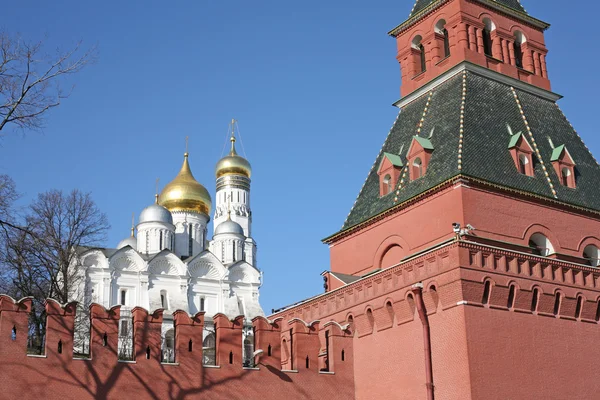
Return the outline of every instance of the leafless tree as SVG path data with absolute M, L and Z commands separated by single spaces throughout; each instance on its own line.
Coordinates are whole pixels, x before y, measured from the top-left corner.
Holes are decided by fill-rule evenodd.
M 44 118 L 47 111 L 60 105 L 62 99 L 67 98 L 71 91 L 64 92 L 60 86 L 65 76 L 77 73 L 85 66 L 95 59 L 96 49 L 83 50 L 80 42 L 70 50 L 66 51 L 57 50 L 55 54 L 45 54 L 44 41 L 29 43 L 18 36 L 0 31 L 0 132 L 10 123 L 21 129 L 41 129 L 44 125 Z
M 37 344 L 41 345 L 45 329 L 45 316 L 42 304 L 45 298 L 52 298 L 62 303 L 74 300 L 82 300 L 83 294 L 79 292 L 85 275 L 77 253 L 83 248 L 96 246 L 105 240 L 109 226 L 106 215 L 98 209 L 90 194 L 74 190 L 66 194 L 56 189 L 40 194 L 28 208 L 22 224 L 22 228 L 5 230 L 3 250 L 0 254 L 0 289 L 14 297 L 34 296 L 34 311 L 32 315 L 32 332 Z

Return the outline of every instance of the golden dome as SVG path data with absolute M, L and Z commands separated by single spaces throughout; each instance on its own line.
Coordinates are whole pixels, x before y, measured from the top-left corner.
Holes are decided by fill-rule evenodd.
M 252 177 L 251 176 L 251 167 L 249 162 L 244 158 L 238 155 L 235 150 L 235 138 L 232 134 L 231 141 L 231 150 L 229 154 L 217 162 L 215 170 L 216 178 L 219 178 L 226 175 L 242 175 L 248 178 Z
M 190 211 L 210 215 L 212 201 L 210 195 L 204 186 L 195 180 L 190 169 L 188 159 L 187 151 L 184 155 L 184 161 L 181 169 L 175 179 L 165 186 L 162 191 L 159 198 L 159 204 L 171 211 Z

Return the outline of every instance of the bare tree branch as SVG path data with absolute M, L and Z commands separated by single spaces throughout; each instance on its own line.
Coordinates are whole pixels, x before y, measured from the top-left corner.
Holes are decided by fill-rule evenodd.
M 38 129 L 43 127 L 45 113 L 52 108 L 59 106 L 62 99 L 68 97 L 70 93 L 64 94 L 60 88 L 60 84 L 64 76 L 77 73 L 88 64 L 94 61 L 96 57 L 96 47 L 83 51 L 80 42 L 74 48 L 65 52 L 58 52 L 53 56 L 42 54 L 43 42 L 39 42 L 34 44 L 26 43 L 19 37 L 12 37 L 7 33 L 0 31 L 0 132 L 9 124 L 13 124 L 19 128 L 26 129 Z

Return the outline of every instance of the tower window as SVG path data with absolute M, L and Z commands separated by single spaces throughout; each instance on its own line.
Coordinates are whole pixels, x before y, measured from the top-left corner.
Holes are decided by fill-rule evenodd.
M 483 31 L 483 39 L 484 51 L 485 55 L 492 57 L 492 46 L 493 44 L 491 36 L 491 32 L 486 28 L 484 28 Z
M 536 287 L 533 291 L 531 307 L 531 311 L 534 312 L 538 311 L 537 310 L 539 298 L 539 289 L 537 288 Z
M 493 55 L 493 41 L 491 36 L 491 32 L 493 32 L 496 28 L 493 22 L 488 18 L 484 18 L 483 22 L 484 24 L 484 28 L 482 32 L 483 40 L 484 51 L 485 55 L 492 57 Z
M 486 305 L 489 304 L 489 301 L 491 289 L 491 285 L 490 281 L 486 281 L 484 285 L 484 290 L 482 298 L 482 304 Z
M 448 30 L 444 28 L 442 32 L 444 37 L 444 55 L 445 57 L 449 57 L 450 55 L 450 50 L 449 35 Z
M 523 57 L 522 44 L 525 43 L 525 38 L 523 34 L 519 31 L 517 31 L 516 33 L 515 31 L 514 49 L 515 59 L 515 63 L 518 68 L 523 68 Z
M 200 299 L 200 311 L 205 311 L 205 299 L 206 298 L 202 297 Z
M 120 292 L 120 305 L 126 305 L 127 291 L 128 290 L 122 289 Z
M 426 70 L 426 58 L 424 46 L 421 44 L 419 44 L 420 58 L 420 62 L 421 72 L 425 72 Z
M 160 252 L 163 248 L 163 233 L 161 230 L 159 237 L 159 250 Z

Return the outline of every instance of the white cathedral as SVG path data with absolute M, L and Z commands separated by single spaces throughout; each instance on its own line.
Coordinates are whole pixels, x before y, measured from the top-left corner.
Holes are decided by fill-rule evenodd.
M 151 311 L 164 308 L 163 347 L 166 362 L 171 358 L 173 340 L 172 313 L 179 308 L 193 315 L 203 310 L 209 324 L 213 315 L 222 313 L 232 318 L 243 314 L 250 325 L 251 318 L 265 315 L 259 303 L 259 289 L 261 285 L 261 274 L 256 265 L 256 245 L 251 232 L 252 215 L 250 207 L 250 189 L 251 167 L 248 161 L 236 153 L 235 146 L 234 123 L 231 125 L 231 151 L 216 164 L 216 204 L 214 214 L 214 230 L 212 240 L 208 239 L 207 230 L 212 203 L 209 191 L 192 176 L 186 151 L 181 169 L 175 178 L 156 196 L 155 203 L 147 207 L 140 213 L 137 226 L 132 226 L 131 236 L 121 241 L 115 249 L 105 248 L 84 249 L 79 256 L 82 274 L 86 274 L 79 289 L 84 304 L 97 303 L 109 308 L 121 304 L 120 339 L 120 351 L 130 351 L 131 325 L 131 309 L 139 305 Z M 208 324 L 205 334 L 205 345 L 209 358 L 211 342 L 215 341 Z

